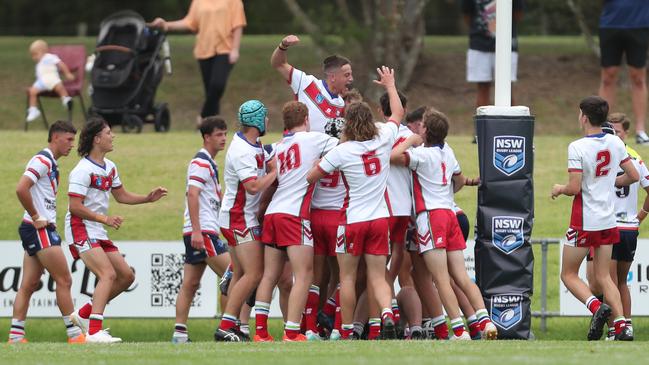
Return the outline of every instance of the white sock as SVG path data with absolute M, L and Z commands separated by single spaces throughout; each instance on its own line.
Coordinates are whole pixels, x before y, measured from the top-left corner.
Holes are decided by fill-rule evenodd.
M 68 316 L 62 316 L 63 320 L 66 327 L 67 336 L 70 338 L 74 338 L 82 334 L 82 331 L 78 326 L 74 325 L 70 319 L 70 318 L 69 314 Z
M 25 336 L 25 322 L 24 320 L 12 319 L 11 324 L 11 328 L 9 334 L 9 340 L 12 341 L 17 341 L 23 339 Z
M 61 98 L 62 101 L 62 105 L 65 107 L 67 107 L 68 102 L 72 100 L 73 99 L 69 96 L 65 96 Z

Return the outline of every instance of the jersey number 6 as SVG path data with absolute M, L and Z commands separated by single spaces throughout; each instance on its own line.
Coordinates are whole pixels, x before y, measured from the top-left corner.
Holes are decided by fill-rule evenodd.
M 380 160 L 376 155 L 376 151 L 369 151 L 361 156 L 363 161 L 365 174 L 368 176 L 373 176 L 379 174 L 381 170 L 381 164 Z

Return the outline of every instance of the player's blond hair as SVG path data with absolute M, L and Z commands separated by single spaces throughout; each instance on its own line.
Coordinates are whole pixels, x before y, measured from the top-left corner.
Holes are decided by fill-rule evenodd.
M 33 41 L 30 46 L 29 49 L 30 52 L 35 52 L 39 51 L 44 53 L 47 52 L 48 48 L 48 44 L 43 40 L 42 39 L 38 39 L 38 40 Z
M 609 114 L 608 118 L 608 122 L 612 123 L 613 124 L 622 124 L 624 131 L 628 131 L 629 130 L 631 121 L 629 119 L 626 114 L 617 112 Z
M 343 131 L 344 139 L 350 141 L 366 141 L 374 139 L 378 134 L 378 129 L 374 122 L 374 119 L 370 108 L 368 104 L 364 102 L 358 102 L 346 105 L 345 116 L 346 123 Z

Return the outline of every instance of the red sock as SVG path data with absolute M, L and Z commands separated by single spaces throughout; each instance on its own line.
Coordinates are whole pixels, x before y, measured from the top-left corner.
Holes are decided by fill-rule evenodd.
M 305 314 L 303 318 L 305 322 L 305 330 L 309 330 L 317 333 L 318 330 L 317 325 L 317 314 L 319 302 L 319 287 L 312 285 L 309 291 L 305 308 Z
M 587 301 L 586 305 L 590 312 L 593 314 L 600 308 L 601 304 L 602 304 L 600 300 L 593 296 L 591 296 Z
M 394 318 L 395 322 L 399 322 L 400 320 L 400 312 L 398 304 L 396 299 L 393 299 L 391 305 L 391 309 L 394 315 Z
M 381 325 L 381 323 L 380 319 L 376 318 L 370 318 L 369 321 L 369 328 L 368 339 L 371 340 L 377 339 L 380 335 Z
M 78 312 L 80 317 L 86 319 L 88 319 L 92 312 L 92 303 L 90 302 L 88 302 L 81 307 Z
M 334 323 L 334 329 L 336 329 L 340 331 L 342 327 L 342 320 L 341 307 L 337 305 L 336 309 Z
M 89 317 L 90 321 L 89 322 L 89 332 L 88 330 L 89 335 L 92 335 L 102 330 L 103 318 L 103 314 L 101 313 L 91 313 Z
M 474 321 L 469 324 L 469 332 L 471 337 L 473 338 L 477 336 L 481 330 L 481 327 L 478 321 Z
M 342 325 L 342 327 L 340 330 L 342 340 L 343 339 L 349 339 L 353 330 L 353 324 L 351 325 Z
M 224 313 L 220 324 L 219 329 L 226 331 L 236 327 L 237 325 L 237 318 L 234 316 L 229 315 Z
M 625 318 L 621 317 L 617 319 L 614 322 L 615 333 L 616 335 L 622 332 L 622 331 L 626 326 L 626 322 Z
M 296 338 L 300 333 L 300 331 L 298 330 L 290 329 L 286 329 L 285 327 L 285 333 L 286 337 L 292 340 Z
M 255 311 L 255 316 L 256 330 L 255 334 L 263 338 L 268 338 L 268 327 L 267 323 L 268 317 L 268 311 L 260 310 L 257 307 Z
M 336 304 L 337 304 L 333 296 L 328 299 L 323 308 L 323 313 L 330 317 L 334 317 L 336 312 Z
M 383 309 L 381 316 L 381 320 L 383 321 L 387 319 L 385 318 L 389 318 L 393 320 L 392 321 L 396 323 L 397 322 L 394 314 L 391 309 L 385 308 L 387 309 Z
M 436 338 L 440 340 L 444 340 L 448 339 L 449 333 L 448 325 L 445 322 L 434 327 L 434 331 Z

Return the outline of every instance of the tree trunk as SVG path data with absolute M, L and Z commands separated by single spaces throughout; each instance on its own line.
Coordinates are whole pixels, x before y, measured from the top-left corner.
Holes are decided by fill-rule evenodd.
M 592 32 L 588 26 L 583 13 L 580 6 L 573 0 L 566 0 L 569 7 L 573 13 L 584 37 L 588 48 L 593 52 L 593 54 L 600 58 L 600 49 L 598 44 L 593 36 Z

